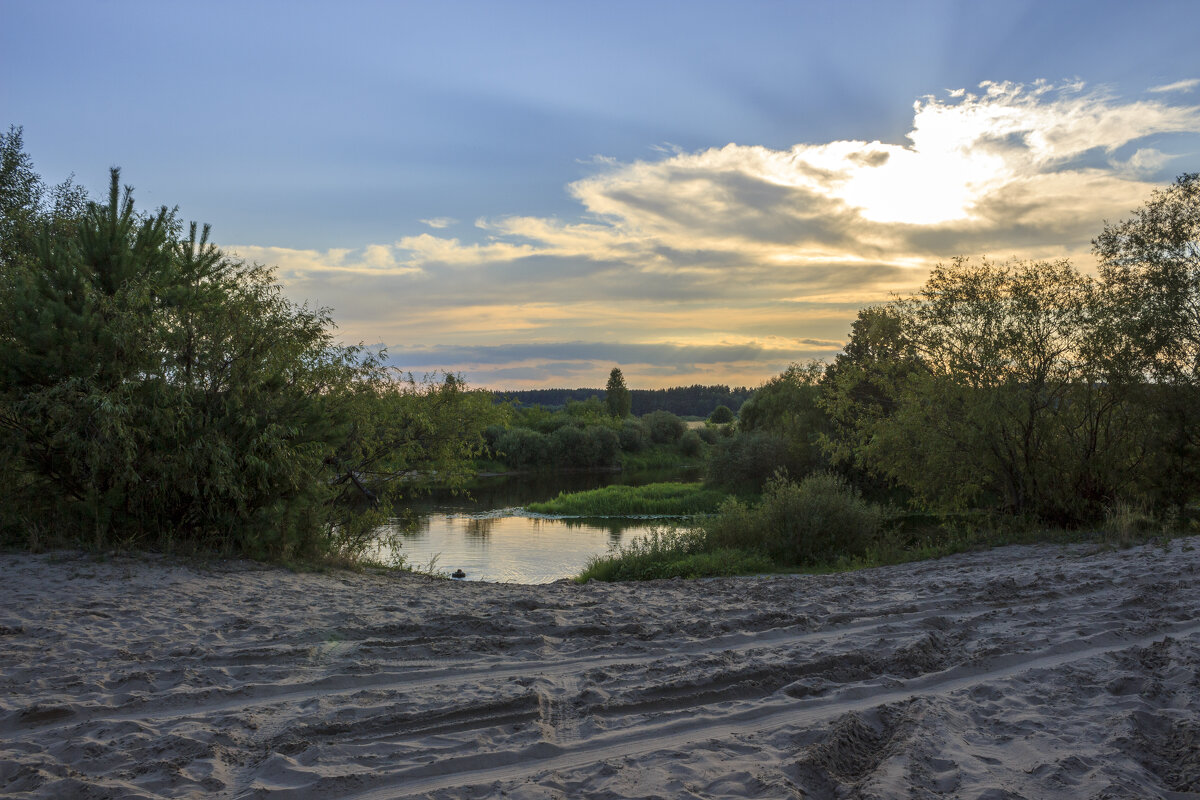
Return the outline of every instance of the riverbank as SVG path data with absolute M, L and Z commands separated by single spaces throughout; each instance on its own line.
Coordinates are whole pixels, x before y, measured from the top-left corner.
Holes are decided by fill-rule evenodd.
M 0 795 L 108 797 L 265 796 L 285 798 L 500 797 L 782 797 L 786 796 L 1149 797 L 1200 789 L 1200 538 L 1112 551 L 1082 545 L 1011 547 L 853 573 L 644 583 L 528 586 L 457 582 L 384 572 L 301 574 L 245 562 L 186 564 L 153 557 L 100 560 L 78 555 L 0 555 Z

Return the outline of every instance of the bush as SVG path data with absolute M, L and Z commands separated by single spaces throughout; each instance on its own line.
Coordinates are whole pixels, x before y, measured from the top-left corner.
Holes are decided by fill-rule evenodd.
M 531 467 L 544 463 L 549 455 L 549 442 L 546 436 L 534 430 L 526 428 L 510 428 L 497 438 L 496 446 L 498 453 L 505 463 L 513 467 Z
M 694 457 L 699 456 L 703 452 L 704 446 L 703 440 L 698 432 L 694 430 L 687 430 L 679 441 L 679 446 L 680 450 L 685 456 Z
M 720 439 L 722 435 L 722 428 L 707 426 L 697 430 L 697 434 L 704 443 L 711 445 L 716 444 Z
M 581 466 L 610 467 L 618 465 L 621 449 L 619 434 L 611 428 L 603 425 L 590 425 L 585 430 L 587 444 L 586 455 L 586 463 Z
M 620 443 L 618 434 L 610 428 L 602 425 L 592 425 L 585 428 L 566 426 L 561 427 L 548 437 L 550 456 L 558 466 L 573 468 L 606 467 L 614 466 L 619 463 Z
M 635 453 L 643 450 L 650 445 L 649 429 L 641 420 L 625 419 L 619 435 L 621 449 L 626 452 Z
M 782 470 L 794 475 L 803 475 L 808 465 L 795 457 L 789 441 L 780 435 L 763 431 L 755 431 L 721 439 L 710 452 L 706 468 L 706 481 L 717 486 L 758 491 L 776 473 Z
M 734 421 L 735 417 L 731 409 L 724 405 L 719 405 L 708 418 L 708 422 L 716 425 L 729 423 Z
M 881 538 L 884 515 L 879 507 L 868 503 L 840 477 L 829 473 L 815 473 L 797 484 L 778 474 L 767 482 L 762 500 L 757 506 L 749 507 L 737 500 L 731 500 L 722 505 L 717 515 L 704 523 L 708 549 L 727 548 L 763 550 L 779 563 L 793 565 L 815 565 L 861 556 Z
M 398 477 L 423 471 L 456 482 L 483 446 L 483 429 L 495 419 L 490 398 L 469 392 L 451 375 L 441 384 L 398 381 L 381 354 L 336 344 L 329 312 L 288 301 L 270 269 L 227 258 L 194 223 L 188 232 L 167 207 L 152 215 L 136 213 L 130 189 L 121 194 L 119 172 L 112 170 L 108 204 L 90 203 L 73 227 L 42 226 L 35 257 L 4 262 L 0 293 L 0 318 L 6 326 L 0 341 L 0 503 L 0 529 L 60 531 L 59 538 L 100 548 L 153 546 L 239 553 L 258 558 L 291 559 L 355 554 L 404 483 Z M 0 224 L 11 209 L 0 203 Z
M 679 441 L 686 431 L 686 424 L 675 415 L 663 410 L 658 410 L 646 415 L 642 418 L 648 429 L 652 441 L 659 444 L 673 444 Z

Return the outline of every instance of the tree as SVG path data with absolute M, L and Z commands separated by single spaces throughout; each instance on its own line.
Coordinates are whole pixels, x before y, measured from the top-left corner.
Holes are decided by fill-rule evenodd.
M 792 364 L 782 373 L 762 384 L 743 405 L 738 416 L 739 436 L 747 437 L 747 442 L 727 442 L 720 445 L 736 461 L 735 453 L 757 453 L 771 456 L 770 462 L 755 466 L 753 482 L 743 470 L 735 479 L 760 484 L 780 468 L 797 479 L 827 464 L 818 442 L 829 426 L 826 414 L 818 403 L 820 392 L 819 384 L 825 368 L 821 362 L 813 360 L 804 365 Z M 778 445 L 770 444 L 769 439 L 778 440 Z
M 36 258 L 36 243 L 40 232 L 47 227 L 57 235 L 67 234 L 82 217 L 86 209 L 86 193 L 69 178 L 57 186 L 48 188 L 34 170 L 32 160 L 23 148 L 23 133 L 21 128 L 12 125 L 7 134 L 0 133 L 0 303 L 9 303 L 22 275 L 30 270 Z M 7 319 L 0 319 L 0 343 L 8 337 Z
M 107 204 L 92 203 L 70 232 L 44 226 L 28 268 L 18 269 L 0 312 L 10 323 L 7 346 L 0 350 L 0 462 L 7 478 L 0 490 L 0 525 L 21 541 L 34 529 L 89 533 L 94 545 L 177 543 L 276 559 L 358 549 L 404 475 L 435 469 L 445 478 L 461 474 L 461 463 L 482 448 L 482 430 L 492 420 L 490 397 L 465 391 L 456 377 L 439 384 L 396 381 L 381 354 L 335 343 L 329 311 L 289 302 L 268 268 L 227 259 L 193 223 L 186 235 L 174 212 L 137 213 L 129 187 L 122 191 L 114 169 Z
M 609 414 L 614 418 L 622 419 L 630 415 L 632 402 L 630 393 L 626 386 L 622 371 L 615 366 L 611 372 L 606 386 L 605 403 Z
M 1130 219 L 1107 225 L 1093 243 L 1111 312 L 1107 348 L 1115 381 L 1149 381 L 1146 400 L 1159 416 L 1159 454 L 1165 461 L 1162 469 L 1173 477 L 1162 482 L 1163 489 L 1173 489 L 1171 501 L 1183 504 L 1200 493 L 1200 173 L 1183 174 L 1169 187 L 1155 193 Z
M 735 416 L 731 409 L 724 405 L 719 405 L 710 415 L 707 421 L 716 425 L 721 425 L 730 423 L 735 420 Z
M 1015 513 L 1033 513 L 1061 522 L 1074 522 L 1099 514 L 1104 506 L 1135 487 L 1147 454 L 1144 419 L 1122 386 L 1105 380 L 1102 339 L 1103 300 L 1092 281 L 1065 262 L 976 262 L 959 259 L 935 268 L 925 286 L 913 296 L 896 301 L 855 331 L 857 336 L 876 336 L 884 326 L 889 332 L 872 343 L 852 340 L 828 381 L 824 401 L 839 428 L 842 452 L 850 452 L 859 463 L 909 489 L 929 506 L 949 509 L 989 501 Z

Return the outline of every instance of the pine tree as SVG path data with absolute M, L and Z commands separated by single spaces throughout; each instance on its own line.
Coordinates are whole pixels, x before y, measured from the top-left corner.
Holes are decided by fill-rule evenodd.
M 632 403 L 631 395 L 626 386 L 622 371 L 615 366 L 611 372 L 606 388 L 605 402 L 608 412 L 612 417 L 620 419 L 629 416 Z

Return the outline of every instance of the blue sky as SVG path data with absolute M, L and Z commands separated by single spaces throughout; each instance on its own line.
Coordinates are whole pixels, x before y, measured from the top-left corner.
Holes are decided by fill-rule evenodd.
M 601 385 L 615 363 L 637 388 L 697 382 L 758 383 L 797 359 L 830 357 L 841 346 L 857 307 L 918 286 L 930 264 L 958 255 L 1071 259 L 1087 269 L 1090 238 L 1180 172 L 1200 170 L 1200 2 L 1048 2 L 162 3 L 5 1 L 0 29 L 0 123 L 21 125 L 35 166 L 52 183 L 72 173 L 95 193 L 116 164 L 143 207 L 178 204 L 183 217 L 212 223 L 216 240 L 239 256 L 277 265 L 289 295 L 330 306 L 346 340 L 386 344 L 398 367 L 459 370 L 474 384 L 500 387 Z

